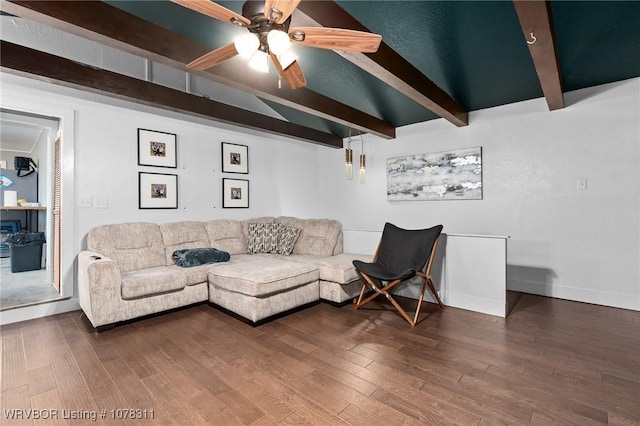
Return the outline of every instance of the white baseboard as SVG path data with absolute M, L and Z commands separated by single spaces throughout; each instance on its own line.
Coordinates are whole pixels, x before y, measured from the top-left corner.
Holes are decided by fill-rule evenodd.
M 0 325 L 5 325 L 14 323 L 72 311 L 81 309 L 77 298 L 70 298 L 49 302 L 0 311 Z
M 571 287 L 562 286 L 519 280 L 509 279 L 507 289 L 510 290 L 562 299 L 625 309 L 640 311 L 640 295 L 633 295 L 608 292 Z

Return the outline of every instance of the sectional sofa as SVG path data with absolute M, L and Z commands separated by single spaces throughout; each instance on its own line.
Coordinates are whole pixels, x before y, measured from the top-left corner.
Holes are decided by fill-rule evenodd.
M 129 223 L 105 225 L 94 228 L 87 234 L 87 249 L 78 254 L 78 291 L 80 306 L 93 326 L 99 331 L 111 328 L 117 323 L 152 314 L 207 301 L 244 318 L 250 323 L 258 324 L 270 318 L 323 300 L 335 304 L 345 304 L 358 294 L 361 284 L 352 263 L 355 259 L 371 262 L 371 256 L 343 253 L 341 223 L 330 219 L 303 219 L 291 217 L 262 217 L 242 221 L 221 219 L 206 221 L 186 221 L 162 224 L 146 223 Z M 180 254 L 187 255 L 201 252 L 229 253 L 228 261 L 182 266 Z

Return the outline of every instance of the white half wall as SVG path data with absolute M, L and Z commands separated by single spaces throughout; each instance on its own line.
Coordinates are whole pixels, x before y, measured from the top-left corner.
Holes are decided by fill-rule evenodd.
M 632 79 L 564 94 L 567 108 L 550 112 L 542 98 L 470 113 L 469 127 L 458 128 L 441 119 L 399 128 L 395 140 L 384 140 L 365 134 L 364 150 L 367 156 L 367 181 L 365 185 L 344 179 L 344 152 L 320 150 L 320 197 L 324 200 L 320 215 L 339 218 L 350 232 L 345 233 L 345 247 L 363 248 L 375 246 L 360 230 L 381 230 L 387 221 L 406 228 L 423 228 L 442 223 L 445 233 L 511 236 L 508 243 L 508 289 L 616 307 L 640 310 L 640 79 Z M 483 151 L 483 201 L 433 201 L 389 202 L 386 197 L 386 158 L 422 153 L 436 152 L 482 145 Z M 587 190 L 577 190 L 577 179 L 587 179 Z M 360 143 L 354 143 L 354 159 L 360 154 Z

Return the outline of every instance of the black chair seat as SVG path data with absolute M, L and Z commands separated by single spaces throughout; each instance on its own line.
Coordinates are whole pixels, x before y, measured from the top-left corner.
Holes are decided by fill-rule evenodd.
M 365 273 L 369 276 L 375 278 L 379 280 L 388 281 L 393 281 L 398 279 L 403 280 L 410 278 L 416 275 L 416 270 L 412 269 L 408 269 L 397 273 L 392 272 L 385 269 L 377 263 L 368 263 L 357 260 L 353 260 L 353 264 L 356 269 Z

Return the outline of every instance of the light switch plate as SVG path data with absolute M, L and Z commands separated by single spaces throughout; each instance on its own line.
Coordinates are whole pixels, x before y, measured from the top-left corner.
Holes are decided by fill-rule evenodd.
M 93 206 L 93 197 L 79 197 L 78 202 L 78 207 L 83 208 L 89 208 Z
M 95 208 L 105 209 L 108 208 L 108 199 L 106 198 L 96 198 L 95 201 Z

